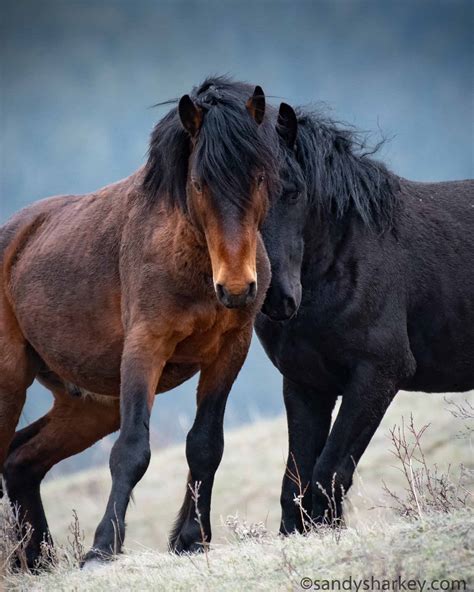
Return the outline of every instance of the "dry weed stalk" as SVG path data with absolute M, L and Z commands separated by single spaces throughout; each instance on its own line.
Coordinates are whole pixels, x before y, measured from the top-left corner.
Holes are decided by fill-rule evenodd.
M 462 402 L 454 401 L 445 397 L 444 400 L 448 406 L 448 410 L 454 418 L 455 418 L 464 422 L 463 429 L 459 432 L 458 437 L 471 439 L 474 435 L 474 405 L 466 399 Z
M 18 508 L 10 504 L 8 498 L 4 497 L 0 502 L 0 578 L 10 575 L 13 571 L 26 572 L 32 568 L 28 566 L 26 549 L 32 534 L 32 529 L 29 523 L 20 521 Z M 85 549 L 84 544 L 84 533 L 81 529 L 77 513 L 73 510 L 73 519 L 69 527 L 70 534 L 67 538 L 67 545 L 55 547 L 50 540 L 44 540 L 41 544 L 41 555 L 35 566 L 34 571 L 55 569 L 63 562 L 69 566 L 76 568 L 82 564 Z
M 286 469 L 286 473 L 291 481 L 297 486 L 299 494 L 294 496 L 294 504 L 298 507 L 300 514 L 303 530 L 306 535 L 314 526 L 312 518 L 303 506 L 303 500 L 308 488 L 309 484 L 308 482 L 303 489 L 302 482 L 296 461 L 293 453 L 290 452 L 294 467 L 294 470 L 291 470 L 287 463 Z
M 28 571 L 26 548 L 32 534 L 32 530 L 29 523 L 22 523 L 19 517 L 19 509 L 15 505 L 13 507 L 6 496 L 0 500 L 0 576 L 3 576 L 10 572 L 13 566 L 22 571 Z
M 267 529 L 264 522 L 257 522 L 248 524 L 246 520 L 239 518 L 238 514 L 234 515 L 228 515 L 225 521 L 225 525 L 235 536 L 238 541 L 255 540 L 259 542 L 263 541 L 268 535 Z
M 85 555 L 85 548 L 84 543 L 85 537 L 84 532 L 81 528 L 76 510 L 73 510 L 73 519 L 69 527 L 69 534 L 67 538 L 69 548 L 71 553 L 72 562 L 75 567 L 81 566 Z
M 461 507 L 465 507 L 471 494 L 464 485 L 465 477 L 467 473 L 465 467 L 460 466 L 460 474 L 458 479 L 453 481 L 450 464 L 446 473 L 440 472 L 437 465 L 429 466 L 421 443 L 422 438 L 429 426 L 429 423 L 417 429 L 414 423 L 412 414 L 407 426 L 403 417 L 401 426 L 394 426 L 390 431 L 391 440 L 393 448 L 392 453 L 399 462 L 399 469 L 403 474 L 406 485 L 406 495 L 404 499 L 388 487 L 384 481 L 384 489 L 395 505 L 391 507 L 399 514 L 410 518 L 423 519 L 424 515 L 431 512 L 437 512 L 448 513 Z
M 290 452 L 295 470 L 291 470 L 287 465 L 286 470 L 287 474 L 290 479 L 298 488 L 298 494 L 294 496 L 294 501 L 300 512 L 304 535 L 310 532 L 321 532 L 321 528 L 325 530 L 329 527 L 337 542 L 339 542 L 342 531 L 345 526 L 344 520 L 339 516 L 337 511 L 338 505 L 336 499 L 336 474 L 333 475 L 331 483 L 331 493 L 329 494 L 318 481 L 317 486 L 328 502 L 328 510 L 326 510 L 322 523 L 316 522 L 303 506 L 303 500 L 309 485 L 307 483 L 304 488 L 294 455 Z M 345 492 L 341 485 L 341 504 L 344 504 Z
M 201 481 L 196 481 L 194 484 L 194 488 L 190 483 L 188 486 L 190 490 L 192 499 L 195 505 L 196 521 L 199 526 L 201 534 L 201 543 L 205 554 L 206 562 L 208 568 L 210 571 L 210 565 L 208 552 L 209 550 L 209 543 L 205 534 L 204 528 L 203 526 L 201 513 L 198 506 L 198 501 L 200 496 L 199 492 L 201 485 Z

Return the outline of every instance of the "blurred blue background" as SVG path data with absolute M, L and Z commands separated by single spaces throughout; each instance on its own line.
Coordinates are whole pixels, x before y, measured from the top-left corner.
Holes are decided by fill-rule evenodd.
M 380 155 L 397 174 L 417 180 L 459 179 L 473 176 L 473 2 L 428 0 L 234 1 L 167 2 L 147 0 L 3 0 L 1 25 L 0 223 L 29 202 L 52 194 L 88 192 L 127 175 L 144 162 L 150 128 L 167 110 L 149 108 L 153 103 L 184 94 L 210 73 L 226 73 L 262 86 L 267 94 L 294 104 L 324 101 L 337 119 L 392 138 Z M 251 353 L 229 399 L 226 427 L 257 418 L 282 413 L 281 380 L 254 339 Z M 153 414 L 153 441 L 156 446 L 183 440 L 194 416 L 194 380 L 179 389 L 158 397 Z M 111 439 L 53 469 L 52 476 L 105 460 Z M 28 423 L 49 409 L 50 395 L 35 384 L 31 389 L 21 423 Z

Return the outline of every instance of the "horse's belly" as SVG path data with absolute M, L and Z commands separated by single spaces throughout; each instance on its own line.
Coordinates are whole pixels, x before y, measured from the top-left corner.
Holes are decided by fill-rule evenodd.
M 464 391 L 474 389 L 474 297 L 460 294 L 451 294 L 449 298 L 432 298 L 430 303 L 410 313 L 408 328 L 410 347 L 416 361 L 416 371 L 414 377 L 404 387 L 410 390 L 418 390 L 431 392 Z
M 61 339 L 57 340 L 51 333 L 45 332 L 39 336 L 40 326 L 36 326 L 30 331 L 26 330 L 25 335 L 46 365 L 64 380 L 78 386 L 87 391 L 99 394 L 117 396 L 120 389 L 120 366 L 124 340 L 111 338 L 109 342 L 94 342 L 89 339 L 82 339 L 82 335 L 67 331 L 64 332 Z M 48 337 L 52 338 L 48 342 Z
M 474 335 L 469 339 L 458 339 L 454 340 L 439 338 L 424 339 L 420 338 L 411 340 L 411 347 L 416 363 L 416 371 L 413 377 L 402 387 L 406 390 L 433 392 L 463 392 L 474 388 Z

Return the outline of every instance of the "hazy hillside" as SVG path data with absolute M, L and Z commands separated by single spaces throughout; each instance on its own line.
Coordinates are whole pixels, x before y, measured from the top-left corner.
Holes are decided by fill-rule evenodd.
M 457 467 L 461 462 L 474 468 L 473 441 L 458 436 L 464 425 L 452 416 L 442 395 L 434 395 L 400 393 L 389 410 L 359 466 L 357 477 L 349 498 L 352 506 L 349 516 L 351 523 L 373 521 L 381 514 L 386 515 L 388 510 L 370 508 L 389 505 L 389 501 L 382 492 L 382 479 L 393 489 L 400 491 L 404 480 L 390 449 L 389 429 L 413 413 L 417 427 L 430 423 L 423 440 L 428 461 L 446 470 L 448 464 Z M 223 460 L 216 476 L 213 498 L 213 529 L 215 542 L 227 535 L 220 525 L 227 516 L 237 514 L 250 522 L 264 521 L 270 531 L 277 531 L 280 513 L 279 502 L 280 486 L 286 460 L 286 426 L 283 417 L 269 421 L 262 421 L 226 434 L 226 446 Z M 187 469 L 183 444 L 153 454 L 150 466 L 144 478 L 135 489 L 134 500 L 127 514 L 127 546 L 136 549 L 150 547 L 165 550 L 170 527 L 180 506 L 184 494 Z M 64 541 L 67 535 L 73 508 L 77 510 L 87 543 L 91 544 L 93 532 L 103 513 L 109 491 L 110 479 L 108 468 L 104 467 L 53 480 L 43 487 L 43 497 L 53 535 Z M 464 400 L 465 396 L 449 396 L 455 400 Z M 474 405 L 474 391 L 468 397 Z

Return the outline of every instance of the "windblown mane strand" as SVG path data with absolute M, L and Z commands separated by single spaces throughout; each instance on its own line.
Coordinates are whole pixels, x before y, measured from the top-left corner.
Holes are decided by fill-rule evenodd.
M 391 226 L 398 201 L 398 179 L 384 165 L 370 157 L 380 147 L 381 143 L 373 150 L 364 152 L 365 142 L 361 140 L 361 135 L 353 130 L 345 128 L 318 112 L 298 109 L 298 118 L 297 157 L 303 169 L 310 197 L 322 213 L 332 215 L 336 220 L 342 218 L 351 210 L 355 211 L 366 225 L 383 229 Z
M 190 150 L 189 141 L 189 136 L 180 124 L 176 110 L 172 110 L 155 126 L 151 136 L 148 161 L 146 165 L 143 186 L 148 197 L 153 202 L 161 198 L 169 205 L 176 204 L 184 208 L 186 203 L 186 182 Z
M 274 127 L 264 120 L 259 129 L 245 108 L 245 102 L 252 95 L 253 87 L 242 83 L 236 83 L 225 77 L 209 78 L 190 95 L 204 113 L 204 119 L 196 144 L 196 172 L 209 186 L 214 196 L 228 200 L 241 209 L 246 207 L 246 199 L 250 195 L 251 172 L 265 171 L 271 188 L 278 183 L 277 157 Z M 186 209 L 186 182 L 191 145 L 189 136 L 182 126 L 175 108 L 155 126 L 151 137 L 148 161 L 145 168 L 144 189 L 152 201 L 163 200 L 172 205 L 178 205 L 181 209 Z

